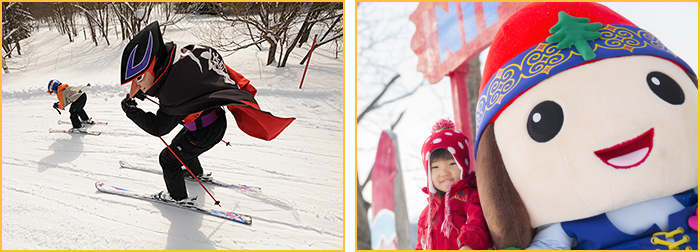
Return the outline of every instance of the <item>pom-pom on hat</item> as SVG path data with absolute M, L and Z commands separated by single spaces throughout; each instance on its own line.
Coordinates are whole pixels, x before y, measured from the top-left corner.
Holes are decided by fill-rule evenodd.
M 469 159 L 468 138 L 462 133 L 454 129 L 455 125 L 451 120 L 441 119 L 432 127 L 431 135 L 424 141 L 421 151 L 421 160 L 426 171 L 428 183 L 428 190 L 433 194 L 438 192 L 432 184 L 430 169 L 430 155 L 435 149 L 442 148 L 450 152 L 457 163 L 461 171 L 460 178 L 465 179 L 468 175 L 467 173 L 470 169 Z
M 597 3 L 583 2 L 565 2 L 557 3 L 547 2 L 528 4 L 508 18 L 503 24 L 495 36 L 485 64 L 483 77 L 480 89 L 480 94 L 475 113 L 476 125 L 475 146 L 474 155 L 478 150 L 481 134 L 488 124 L 496 120 L 501 112 L 521 94 L 545 79 L 564 71 L 585 64 L 608 58 L 638 55 L 656 56 L 670 61 L 689 72 L 695 74 L 687 64 L 667 48 L 652 34 L 638 27 L 633 23 L 607 7 Z

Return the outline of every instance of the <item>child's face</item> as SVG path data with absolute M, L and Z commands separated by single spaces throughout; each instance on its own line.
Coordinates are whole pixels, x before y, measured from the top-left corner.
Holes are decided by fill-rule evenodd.
M 132 81 L 131 96 L 132 97 L 137 93 L 139 89 L 145 93 L 149 90 L 151 86 L 153 86 L 154 79 L 154 75 L 152 71 L 152 68 L 149 68 L 149 70 L 143 73 L 143 74 Z
M 459 166 L 453 158 L 438 160 L 431 162 L 431 179 L 434 187 L 438 190 L 445 192 L 447 192 L 450 185 L 460 180 L 460 176 L 461 172 Z

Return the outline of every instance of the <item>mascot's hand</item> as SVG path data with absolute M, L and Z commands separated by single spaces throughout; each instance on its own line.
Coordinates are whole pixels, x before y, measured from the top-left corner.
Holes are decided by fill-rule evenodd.
M 696 206 L 696 208 L 695 215 L 690 217 L 689 220 L 689 226 L 695 230 L 697 231 L 698 229 L 698 218 L 697 214 L 698 210 Z
M 127 92 L 126 98 L 122 100 L 121 105 L 124 112 L 127 112 L 127 110 L 137 108 L 137 104 L 136 101 L 131 98 Z

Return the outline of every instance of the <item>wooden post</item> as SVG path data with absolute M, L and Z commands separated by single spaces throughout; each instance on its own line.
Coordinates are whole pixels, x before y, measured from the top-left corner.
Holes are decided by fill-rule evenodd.
M 456 128 L 468 137 L 469 143 L 469 152 L 470 172 L 474 170 L 474 165 L 475 160 L 473 155 L 474 147 L 474 137 L 472 129 L 467 81 L 467 75 L 469 72 L 469 60 L 467 60 L 459 67 L 454 71 L 449 74 L 451 84 L 455 122 Z
M 400 154 L 397 137 L 392 131 L 388 131 L 394 145 L 396 164 L 396 175 L 394 178 L 394 206 L 396 231 L 399 250 L 413 250 L 414 248 L 410 247 L 411 243 L 411 233 L 407 208 L 404 183 L 403 182 L 403 174 L 400 162 Z

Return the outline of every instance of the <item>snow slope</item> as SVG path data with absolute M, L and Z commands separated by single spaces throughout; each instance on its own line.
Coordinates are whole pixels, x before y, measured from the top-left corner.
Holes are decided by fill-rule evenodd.
M 314 51 L 302 90 L 297 88 L 305 66 L 297 64 L 311 45 L 295 50 L 285 68 L 261 65 L 267 54 L 252 47 L 229 56 L 224 53 L 226 63 L 247 77 L 258 90 L 257 99 L 262 109 L 278 116 L 298 118 L 276 139 L 268 142 L 247 136 L 236 127 L 232 116 L 227 114 L 228 128 L 224 140 L 232 142 L 232 146 L 218 145 L 200 157 L 204 170 L 213 172 L 215 178 L 228 182 L 260 186 L 267 197 L 254 197 L 226 188 L 207 186 L 224 208 L 252 215 L 254 224 L 249 226 L 160 204 L 98 192 L 94 186 L 96 180 L 153 193 L 166 189 L 162 177 L 156 174 L 119 168 L 118 160 L 126 160 L 133 164 L 158 169 L 158 155 L 164 147 L 160 140 L 144 132 L 128 119 L 121 110 L 120 102 L 130 87 L 118 85 L 121 53 L 126 42 L 112 36 L 109 47 L 101 40 L 99 47 L 81 37 L 74 43 L 42 24 L 22 46 L 24 55 L 7 60 L 12 73 L 2 75 L 2 249 L 308 249 L 343 249 L 343 55 L 335 56 L 335 45 L 324 45 Z M 48 133 L 48 128 L 67 129 L 71 125 L 56 123 L 59 119 L 68 120 L 68 111 L 60 115 L 51 107 L 57 97 L 46 94 L 46 85 L 51 78 L 83 88 L 88 95 L 86 111 L 92 118 L 110 124 L 90 126 L 91 130 L 103 132 L 100 136 Z M 212 19 L 192 18 L 167 29 L 164 37 L 179 44 L 200 43 L 191 33 Z M 187 182 L 188 191 L 213 208 L 213 201 L 196 182 Z M 139 107 L 155 113 L 157 105 L 139 101 Z M 162 138 L 168 143 L 181 127 Z

